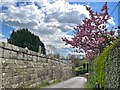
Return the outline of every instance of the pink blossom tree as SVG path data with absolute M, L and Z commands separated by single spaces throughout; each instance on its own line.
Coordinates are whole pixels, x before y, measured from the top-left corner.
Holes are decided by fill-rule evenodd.
M 65 44 L 69 44 L 73 46 L 73 48 L 77 48 L 77 52 L 82 52 L 81 48 L 82 49 L 83 49 L 86 54 L 86 57 L 90 58 L 91 57 L 96 56 L 94 55 L 99 55 L 99 53 L 101 53 L 103 49 L 106 45 L 110 45 L 114 40 L 115 38 L 113 28 L 109 31 L 108 32 L 107 26 L 108 20 L 111 18 L 109 14 L 108 13 L 107 1 L 103 6 L 100 13 L 96 12 L 93 11 L 90 7 L 86 6 L 85 6 L 87 10 L 88 12 L 89 10 L 89 14 L 90 18 L 86 18 L 84 19 L 82 24 L 80 26 L 80 24 L 75 27 L 74 26 L 75 32 L 75 36 L 69 40 L 66 38 L 61 38 L 67 43 Z

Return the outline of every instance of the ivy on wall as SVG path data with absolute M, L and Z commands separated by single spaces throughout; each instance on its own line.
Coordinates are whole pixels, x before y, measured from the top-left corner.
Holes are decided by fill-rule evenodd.
M 114 50 L 114 48 L 118 43 L 119 41 L 120 43 L 120 39 L 117 39 L 112 45 L 108 46 L 105 48 L 104 49 L 102 53 L 96 58 L 92 60 L 91 59 L 90 73 L 90 78 L 88 82 L 88 87 L 93 88 L 104 88 L 105 84 L 105 76 L 106 78 L 105 73 L 105 63 L 108 57 L 109 51 L 111 51 L 113 48 Z

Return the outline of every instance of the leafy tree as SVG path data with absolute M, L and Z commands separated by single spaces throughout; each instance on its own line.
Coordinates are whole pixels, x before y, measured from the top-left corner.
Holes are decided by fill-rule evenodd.
M 115 38 L 114 33 L 116 33 L 112 30 L 115 28 L 112 28 L 109 32 L 107 28 L 107 27 L 106 23 L 107 24 L 109 19 L 111 18 L 109 14 L 108 16 L 108 10 L 107 3 L 105 3 L 102 8 L 100 13 L 96 12 L 93 11 L 90 7 L 86 6 L 85 6 L 87 11 L 89 11 L 89 14 L 90 18 L 86 18 L 84 19 L 82 24 L 81 25 L 77 25 L 74 29 L 75 29 L 75 36 L 71 39 L 73 40 L 69 40 L 66 38 L 61 38 L 67 43 L 65 44 L 69 44 L 73 46 L 73 48 L 77 48 L 77 52 L 82 52 L 83 50 L 86 54 L 86 57 L 93 57 L 95 55 L 99 55 L 103 50 L 103 49 L 106 45 L 110 45 L 114 40 Z
M 77 56 L 72 54 L 68 54 L 67 59 L 70 60 L 71 60 L 72 64 L 73 62 L 74 67 L 79 67 L 80 65 L 80 63 L 81 59 Z
M 41 46 L 41 52 L 42 54 L 46 54 L 45 49 L 45 47 L 42 41 L 40 41 L 39 37 L 35 35 L 29 31 L 27 30 L 29 29 L 26 29 L 22 28 L 24 29 L 19 29 L 16 31 L 13 30 L 13 31 L 10 36 L 10 37 L 7 41 L 8 43 L 21 47 L 25 48 L 26 47 L 31 50 L 37 52 L 39 51 L 39 46 Z

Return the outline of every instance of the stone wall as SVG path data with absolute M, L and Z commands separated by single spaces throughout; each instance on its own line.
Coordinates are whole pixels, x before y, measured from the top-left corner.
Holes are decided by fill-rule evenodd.
M 70 63 L 71 62 L 67 62 L 53 58 L 50 58 L 35 52 L 22 48 L 9 44 L 2 42 L 0 42 L 0 72 L 1 70 L 0 74 L 2 77 L 0 78 L 1 83 L 1 87 L 4 88 L 15 88 L 26 87 L 30 87 L 35 85 L 40 84 L 47 82 L 49 82 L 53 80 L 57 80 L 62 79 L 64 80 L 69 78 L 72 77 L 73 73 L 72 71 L 72 67 Z
M 105 88 L 120 88 L 120 42 L 118 43 L 117 44 L 109 53 L 108 58 L 106 61 L 105 66 Z

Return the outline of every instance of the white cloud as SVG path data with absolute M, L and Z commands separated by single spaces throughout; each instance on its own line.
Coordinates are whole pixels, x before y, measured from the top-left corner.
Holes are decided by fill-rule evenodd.
M 35 0 L 37 4 L 37 6 L 33 3 L 29 5 L 21 5 L 20 7 L 16 7 L 15 2 L 3 3 L 3 5 L 8 7 L 8 10 L 5 11 L 5 13 L 0 13 L 1 16 L 0 19 L 1 20 L 5 23 L 17 29 L 18 28 L 27 28 L 31 31 L 40 36 L 40 39 L 44 42 L 46 46 L 48 45 L 52 45 L 56 47 L 60 53 L 68 53 L 72 52 L 69 48 L 70 45 L 66 46 L 63 44 L 65 44 L 62 40 L 61 38 L 64 37 L 70 38 L 74 36 L 69 35 L 68 36 L 66 32 L 69 30 L 72 30 L 74 26 L 75 26 L 82 23 L 82 19 L 84 19 L 84 17 L 89 17 L 89 13 L 88 12 L 85 8 L 85 6 L 81 5 L 74 4 L 70 4 L 64 0 Z M 11 0 L 13 1 L 15 0 Z M 66 51 L 63 51 L 64 50 Z
M 1 38 L 5 37 L 1 32 L 0 34 L 0 38 Z
M 5 38 L 0 38 L 0 42 L 7 42 L 7 39 Z
M 108 21 L 109 24 L 111 25 L 115 25 L 114 18 L 112 16 Z
M 1 32 L 0 35 L 0 41 L 8 42 L 7 41 L 7 40 L 3 34 Z

